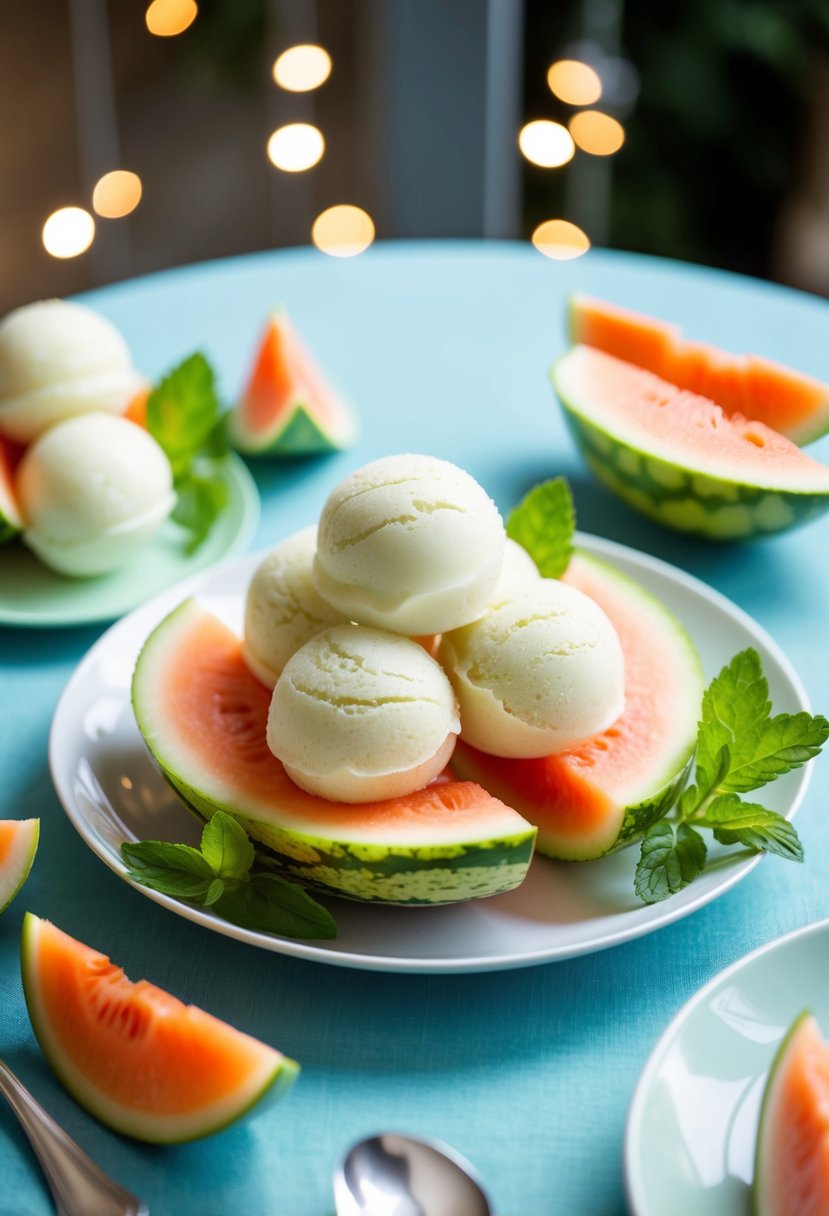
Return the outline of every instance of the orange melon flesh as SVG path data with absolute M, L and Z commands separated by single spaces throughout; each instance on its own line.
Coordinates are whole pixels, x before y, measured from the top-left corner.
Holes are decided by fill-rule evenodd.
M 39 836 L 39 819 L 9 820 L 0 821 L 0 912 L 6 908 L 20 889 L 28 876 L 36 854 Z
M 813 1017 L 804 1013 L 794 1024 L 781 1045 L 771 1069 L 764 1094 L 756 1153 L 754 1189 L 755 1216 L 825 1216 L 829 1211 L 829 1050 Z
M 799 444 L 808 443 L 829 430 L 829 385 L 757 355 L 734 355 L 704 343 L 684 339 L 680 327 L 579 293 L 571 299 L 569 311 L 569 335 L 572 343 L 588 345 L 651 372 L 679 388 L 715 401 L 728 417 L 735 414 L 762 423 Z
M 19 447 L 0 437 L 0 543 L 12 538 L 24 525 L 14 486 L 14 471 L 22 450 Z
M 146 429 L 146 420 L 147 404 L 151 390 L 148 385 L 138 391 L 130 400 L 127 405 L 123 416 L 128 420 L 145 429 Z
M 153 1142 L 179 1142 L 211 1133 L 237 1118 L 278 1082 L 283 1089 L 295 1078 L 298 1067 L 277 1051 L 144 980 L 133 984 L 109 958 L 67 935 L 51 923 L 28 913 L 23 928 L 22 969 L 25 995 L 35 1033 L 46 1058 L 73 1097 L 103 1123 L 132 1137 Z

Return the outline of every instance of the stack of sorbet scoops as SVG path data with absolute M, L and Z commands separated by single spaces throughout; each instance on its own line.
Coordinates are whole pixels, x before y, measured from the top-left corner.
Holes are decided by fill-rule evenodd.
M 359 802 L 397 798 L 430 784 L 448 764 L 458 733 L 472 745 L 497 756 L 529 758 L 563 751 L 608 728 L 623 711 L 624 668 L 621 644 L 609 619 L 590 598 L 558 580 L 542 578 L 524 550 L 506 538 L 497 507 L 469 474 L 445 461 L 416 454 L 385 457 L 355 472 L 334 489 L 324 505 L 319 524 L 285 540 L 267 555 L 254 574 L 246 600 L 244 653 L 254 675 L 273 689 L 268 725 L 268 744 L 298 787 L 334 801 Z

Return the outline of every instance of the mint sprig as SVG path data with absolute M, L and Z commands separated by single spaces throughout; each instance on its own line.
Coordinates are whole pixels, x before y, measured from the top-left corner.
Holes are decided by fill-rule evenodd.
M 541 483 L 532 488 L 510 515 L 506 527 L 507 535 L 523 547 L 530 555 L 544 578 L 558 578 L 564 573 L 572 555 L 575 526 L 575 511 L 571 492 L 566 479 L 559 477 Z
M 337 936 L 336 924 L 330 914 L 299 885 L 267 870 L 257 869 L 255 850 L 242 826 L 230 815 L 218 810 L 204 827 L 199 848 L 181 844 L 156 841 L 124 842 L 120 852 L 134 881 L 156 891 L 212 909 L 219 917 L 242 927 L 286 937 L 314 939 L 331 939 Z

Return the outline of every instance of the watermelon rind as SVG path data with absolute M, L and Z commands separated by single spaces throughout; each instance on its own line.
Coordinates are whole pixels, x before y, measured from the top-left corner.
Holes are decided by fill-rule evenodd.
M 58 1079 L 77 1102 L 104 1125 L 127 1136 L 150 1143 L 167 1144 L 184 1143 L 219 1132 L 250 1112 L 254 1106 L 264 1109 L 290 1089 L 301 1069 L 295 1061 L 261 1043 L 262 1063 L 255 1076 L 248 1079 L 237 1094 L 231 1094 L 207 1110 L 178 1115 L 164 1115 L 151 1111 L 137 1109 L 115 1101 L 87 1078 L 63 1046 L 46 1010 L 41 996 L 38 975 L 38 939 L 43 920 L 28 911 L 24 918 L 21 940 L 21 973 L 25 998 L 33 1030 L 43 1053 Z M 94 1037 L 96 1016 L 89 1016 L 90 1034 Z M 102 1049 L 106 1049 L 106 1041 L 102 1038 Z
M 238 451 L 246 455 L 261 456 L 271 455 L 291 457 L 312 456 L 346 449 L 353 444 L 356 434 L 356 427 L 345 413 L 336 426 L 325 427 L 314 413 L 308 401 L 298 398 L 288 409 L 275 428 L 261 433 L 252 431 L 245 423 L 238 409 L 232 412 L 230 424 L 231 441 Z
M 138 727 L 160 770 L 187 805 L 206 820 L 219 809 L 235 817 L 255 841 L 265 846 L 283 871 L 319 891 L 365 902 L 399 905 L 429 905 L 459 902 L 494 895 L 517 887 L 525 878 L 534 850 L 536 829 L 508 806 L 499 808 L 494 826 L 486 811 L 492 800 L 481 790 L 481 819 L 474 829 L 453 829 L 450 816 L 433 828 L 423 824 L 421 840 L 410 827 L 401 831 L 386 821 L 381 832 L 373 828 L 348 834 L 339 822 L 335 803 L 322 831 L 319 822 L 303 823 L 301 815 L 279 804 L 278 790 L 268 802 L 247 793 L 242 777 L 236 786 L 228 772 L 218 782 L 178 740 L 155 694 L 177 642 L 204 616 L 205 609 L 193 598 L 178 607 L 156 627 L 143 646 L 133 675 L 132 702 Z M 452 787 L 436 787 L 436 798 L 444 797 L 441 790 Z
M 38 849 L 40 820 L 36 818 L 17 822 L 14 841 L 0 868 L 0 914 L 9 906 L 26 881 L 31 870 Z
M 575 383 L 573 356 L 587 348 L 576 347 L 554 363 L 550 376 L 572 435 L 592 472 L 603 484 L 636 511 L 669 528 L 716 541 L 743 541 L 757 539 L 806 524 L 829 510 L 829 469 L 825 486 L 773 485 L 751 481 L 746 471 L 735 471 L 733 476 L 715 474 L 698 464 L 686 464 L 649 450 L 623 433 L 618 420 L 609 421 L 601 417 L 601 403 L 580 398 Z

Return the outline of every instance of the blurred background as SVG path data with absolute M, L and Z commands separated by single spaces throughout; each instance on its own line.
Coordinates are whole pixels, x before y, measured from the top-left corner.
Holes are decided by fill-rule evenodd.
M 829 296 L 829 3 L 825 0 L 484 0 L 198 0 L 1 0 L 0 5 L 0 103 L 2 107 L 2 224 L 0 228 L 0 311 L 43 296 L 58 295 L 169 266 L 261 249 L 310 243 L 335 256 L 355 256 L 377 238 L 467 237 L 526 239 L 551 258 L 576 258 L 593 243 L 694 261 L 772 278 Z

